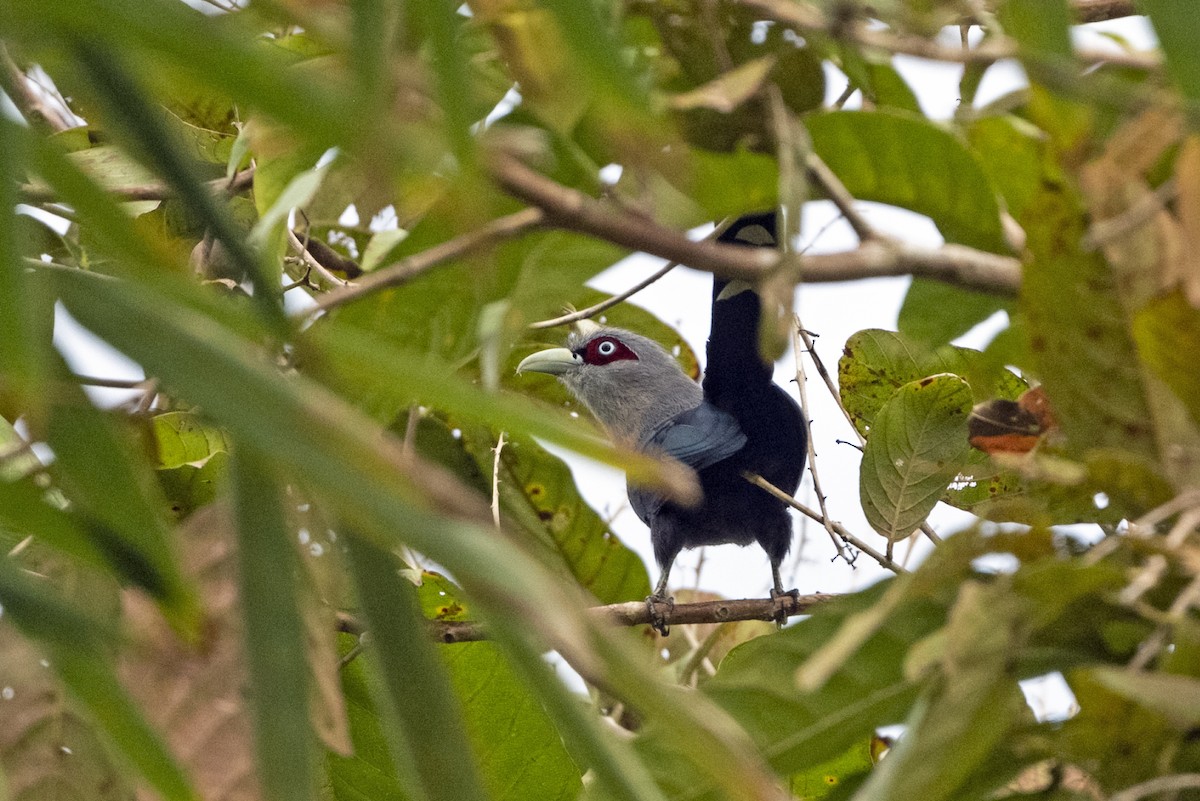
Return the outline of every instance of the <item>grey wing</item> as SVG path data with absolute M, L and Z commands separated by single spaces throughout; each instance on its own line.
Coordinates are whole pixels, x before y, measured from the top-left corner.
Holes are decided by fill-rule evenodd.
M 746 444 L 747 439 L 736 418 L 705 401 L 695 408 L 678 414 L 656 427 L 642 443 L 642 448 L 652 453 L 659 452 L 678 460 L 695 470 L 700 470 L 732 456 Z
M 672 417 L 651 431 L 641 444 L 642 450 L 669 456 L 698 471 L 727 458 L 738 452 L 748 441 L 736 419 L 731 415 L 706 402 L 702 402 L 699 406 Z M 649 490 L 630 485 L 628 494 L 633 510 L 647 526 L 665 501 L 661 496 Z

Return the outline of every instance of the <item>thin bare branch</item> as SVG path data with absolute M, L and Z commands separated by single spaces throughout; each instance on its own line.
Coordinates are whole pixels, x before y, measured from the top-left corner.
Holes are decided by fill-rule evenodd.
M 305 316 L 328 310 L 359 299 L 376 291 L 401 285 L 437 266 L 508 238 L 517 236 L 543 224 L 546 216 L 540 208 L 529 208 L 494 220 L 474 230 L 362 276 L 356 283 L 330 292 L 318 298 L 316 306 L 300 313 Z
M 806 441 L 808 456 L 808 467 L 820 511 L 821 522 L 834 545 L 837 555 L 849 564 L 853 564 L 853 559 L 847 552 L 842 540 L 834 529 L 826 505 L 826 499 L 821 484 L 817 467 L 817 457 L 810 419 L 808 413 L 809 406 L 806 385 L 807 380 L 803 360 L 804 351 L 800 336 L 800 324 L 798 316 L 793 316 L 793 348 L 796 367 L 796 379 L 807 436 Z
M 858 439 L 860 445 L 865 444 L 865 439 L 855 425 L 853 420 L 841 400 L 839 391 L 833 381 L 831 375 L 816 350 L 813 336 L 801 325 L 798 319 L 798 332 L 804 345 L 805 350 L 809 355 L 831 396 Z
M 1137 15 L 1139 13 L 1133 0 L 1072 0 L 1071 6 L 1075 18 L 1078 22 L 1085 23 L 1103 21 Z
M 789 617 L 808 614 L 813 607 L 834 599 L 837 595 L 819 593 L 795 597 L 784 595 L 777 599 L 738 599 L 676 604 L 669 614 L 670 625 L 717 623 L 745 620 L 773 621 L 781 610 Z M 651 624 L 650 611 L 645 602 L 636 601 L 589 608 L 588 614 L 599 620 L 615 626 L 630 626 Z M 487 639 L 486 629 L 479 623 L 472 621 L 429 621 L 428 630 L 431 638 L 442 643 L 456 643 L 477 641 Z M 364 629 L 360 621 L 349 613 L 339 612 L 337 618 L 338 630 L 348 633 L 362 634 Z
M 27 75 L 12 58 L 4 44 L 0 42 L 0 84 L 20 113 L 31 126 L 55 132 L 64 131 L 74 126 L 74 121 L 67 118 L 47 103 L 45 95 L 34 90 Z
M 498 153 L 492 160 L 491 167 L 494 179 L 508 193 L 542 209 L 548 222 L 559 227 L 592 235 L 634 250 L 639 250 L 704 271 L 716 273 L 726 278 L 756 281 L 779 264 L 778 254 L 766 248 L 748 248 L 709 242 L 693 241 L 681 233 L 664 227 L 645 217 L 600 201 L 572 188 L 559 184 L 529 168 L 513 157 Z
M 924 248 L 901 242 L 874 240 L 863 244 L 855 250 L 840 253 L 807 255 L 791 261 L 790 268 L 800 273 L 804 283 L 815 283 L 857 280 L 865 278 L 908 275 L 934 279 L 949 284 L 1004 295 L 1015 295 L 1019 288 L 1021 279 L 1021 264 L 1018 259 L 999 255 L 956 244 L 946 244 L 936 248 Z
M 823 190 L 827 198 L 833 202 L 861 241 L 865 241 L 882 237 L 857 209 L 855 199 L 836 175 L 815 152 L 809 151 L 806 158 L 806 167 L 810 176 Z
M 287 232 L 289 245 L 292 250 L 305 266 L 307 277 L 314 273 L 327 285 L 340 288 L 352 285 L 333 274 L 310 253 L 307 246 L 307 242 L 303 241 L 289 228 Z M 305 233 L 306 240 L 309 234 Z
M 1194 788 L 1200 788 L 1200 773 L 1190 773 L 1188 774 L 1177 774 L 1157 777 L 1124 789 L 1110 796 L 1109 801 L 1134 801 L 1154 795 Z
M 503 448 L 506 443 L 505 432 L 501 431 L 496 444 L 492 450 L 494 455 L 493 466 L 491 507 L 493 522 L 497 529 L 501 528 L 500 513 L 500 495 L 499 491 L 500 483 L 499 475 L 501 462 L 501 456 Z
M 678 266 L 679 262 L 670 262 L 657 271 L 628 289 L 620 293 L 584 309 L 570 312 L 558 317 L 532 323 L 526 326 L 530 329 L 544 329 L 573 323 L 583 319 L 588 319 L 626 300 L 659 280 Z M 704 239 L 707 240 L 714 239 L 726 230 L 731 223 L 732 219 L 726 219 L 717 225 Z
M 837 535 L 851 545 L 869 556 L 883 567 L 898 574 L 907 572 L 904 568 L 876 550 L 835 521 L 830 524 Z M 745 478 L 815 521 L 824 524 L 824 519 L 821 514 L 802 503 L 773 485 L 760 476 L 753 474 L 744 474 Z

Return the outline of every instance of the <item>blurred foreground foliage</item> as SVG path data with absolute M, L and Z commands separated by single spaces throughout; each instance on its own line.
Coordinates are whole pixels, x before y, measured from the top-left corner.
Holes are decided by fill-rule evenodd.
M 1195 535 L 1200 481 L 1200 171 L 1198 18 L 1176 3 L 1144 2 L 1164 50 L 1085 63 L 1071 49 L 1072 6 L 1064 1 L 872 3 L 873 25 L 854 4 L 770 2 L 353 2 L 121 0 L 0 0 L 4 91 L 15 103 L 0 119 L 0 227 L 0 681 L 0 796 L 12 799 L 568 799 L 1102 799 L 1160 776 L 1183 788 L 1200 769 L 1200 566 Z M 687 477 L 610 445 L 555 385 L 510 380 L 518 359 L 562 335 L 528 324 L 599 298 L 583 284 L 630 250 L 532 216 L 495 179 L 505 160 L 676 231 L 775 205 L 790 211 L 820 194 L 795 166 L 816 153 L 852 196 L 928 214 L 950 244 L 1020 259 L 1024 277 L 1016 298 L 915 279 L 895 332 L 864 330 L 847 342 L 839 368 L 841 399 L 865 444 L 860 497 L 887 555 L 943 501 L 979 515 L 979 524 L 946 538 L 920 568 L 834 602 L 780 633 L 758 622 L 682 627 L 667 641 L 602 625 L 585 607 L 644 598 L 647 568 L 580 497 L 568 468 L 538 442 L 552 442 L 678 489 Z M 944 48 L 944 27 L 978 14 L 989 45 L 1019 53 L 1032 86 L 982 106 L 972 101 L 989 64 L 977 58 L 963 70 L 954 119 L 928 120 L 887 49 Z M 53 328 L 64 312 L 141 366 L 149 379 L 124 406 L 98 405 L 58 352 Z M 1033 384 L 1045 395 L 1032 450 L 971 449 L 969 415 L 978 404 L 1026 397 Z M 1065 721 L 1036 717 L 1018 682 L 1051 673 L 1064 676 L 1077 707 Z M 627 304 L 605 312 L 610 321 L 654 334 L 696 372 L 696 356 L 670 327 Z M 436 644 L 429 621 L 482 620 L 488 642 Z M 1010 324 L 983 353 L 949 341 L 1000 310 Z M 570 691 L 543 656 L 553 649 L 589 683 L 589 696 Z M 1071 522 L 1101 526 L 1105 539 L 1087 550 L 1051 527 Z M 344 280 L 384 275 L 390 286 L 333 304 Z M 862 99 L 853 111 L 827 101 L 835 73 Z M 894 745 L 877 732 L 903 723 Z

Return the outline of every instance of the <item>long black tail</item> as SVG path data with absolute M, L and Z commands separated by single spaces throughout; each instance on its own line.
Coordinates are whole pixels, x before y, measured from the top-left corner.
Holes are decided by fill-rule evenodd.
M 771 384 L 772 366 L 762 360 L 759 348 L 759 323 L 761 315 L 761 300 L 746 283 L 721 280 L 714 276 L 712 300 L 712 321 L 707 348 L 707 363 L 704 382 L 705 397 L 719 407 L 731 411 L 736 404 L 735 398 L 755 394 Z M 775 211 L 744 215 L 718 237 L 718 242 L 742 246 L 775 247 L 777 240 L 777 225 Z

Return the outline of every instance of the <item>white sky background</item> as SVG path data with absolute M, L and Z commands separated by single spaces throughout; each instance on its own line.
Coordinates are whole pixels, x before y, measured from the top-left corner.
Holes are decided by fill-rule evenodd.
M 816 351 L 834 376 L 843 344 L 852 333 L 865 328 L 894 329 L 909 278 L 896 278 L 799 287 L 796 307 L 805 328 L 817 336 Z M 835 440 L 855 440 L 855 436 L 809 363 L 808 398 L 819 469 L 831 517 L 882 551 L 885 543 L 868 526 L 858 501 L 859 450 Z M 763 597 L 770 586 L 769 564 L 761 548 L 726 545 L 681 553 L 672 575 L 672 588 L 697 586 L 730 597 Z M 835 551 L 822 527 L 797 515 L 793 552 L 784 571 L 784 579 L 804 593 L 849 591 L 863 588 L 888 574 L 868 557 L 861 556 L 853 568 L 840 560 L 831 561 Z M 632 299 L 678 329 L 702 360 L 709 323 L 710 276 L 679 267 Z M 587 502 L 608 518 L 624 542 L 644 558 L 654 583 L 658 575 L 646 528 L 628 507 L 621 472 L 554 449 L 568 459 Z M 54 338 L 76 373 L 111 378 L 142 378 L 142 369 L 91 336 L 64 314 L 59 315 Z M 926 113 L 937 119 L 950 119 L 957 104 L 960 67 L 900 56 L 895 63 L 916 94 Z M 801 246 L 815 253 L 850 250 L 858 243 L 848 225 L 838 220 L 832 204 L 822 200 L 805 205 Z M 942 239 L 928 218 L 878 204 L 862 203 L 862 212 L 878 229 L 919 245 L 936 246 Z M 1096 49 L 1114 44 L 1105 34 L 1117 35 L 1139 49 L 1152 49 L 1157 41 L 1144 18 L 1131 18 L 1076 28 L 1077 43 Z M 637 282 L 661 264 L 659 259 L 637 254 L 610 268 L 589 283 L 600 290 L 616 293 Z M 1021 68 L 1012 62 L 993 65 L 980 87 L 976 101 L 980 106 L 1026 84 Z M 1049 682 L 1025 687 L 1035 710 L 1062 709 L 1064 685 Z M 930 519 L 938 533 L 952 533 L 972 523 L 973 516 L 940 504 Z M 982 348 L 1005 323 L 1000 314 L 959 340 L 959 344 Z M 790 351 L 776 366 L 775 380 L 796 395 L 794 358 Z M 112 404 L 128 398 L 128 392 L 88 388 L 99 403 Z M 839 72 L 828 67 L 828 90 L 831 103 L 847 84 Z M 815 509 L 811 480 L 807 472 L 797 497 Z M 916 564 L 930 548 L 928 541 L 917 541 L 908 564 Z M 944 30 L 945 45 L 957 45 L 958 32 Z M 903 560 L 909 545 L 897 544 L 897 560 Z M 855 107 L 857 95 L 846 105 Z

